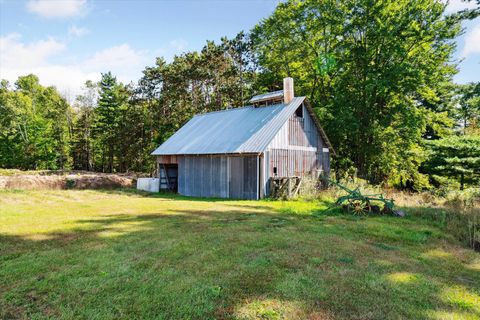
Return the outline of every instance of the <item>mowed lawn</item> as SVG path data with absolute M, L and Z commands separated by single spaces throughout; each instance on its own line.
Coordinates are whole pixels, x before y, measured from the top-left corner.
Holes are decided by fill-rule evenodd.
M 480 254 L 463 247 L 432 222 L 411 216 L 406 218 L 384 217 L 359 218 L 326 210 L 326 204 L 321 202 L 237 201 L 194 199 L 164 195 L 149 195 L 128 191 L 0 191 L 0 318 L 46 319 L 354 319 L 480 319 Z

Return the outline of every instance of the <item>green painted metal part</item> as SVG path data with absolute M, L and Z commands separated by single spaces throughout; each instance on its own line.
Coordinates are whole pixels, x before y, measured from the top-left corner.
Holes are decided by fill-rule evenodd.
M 383 213 L 393 213 L 394 204 L 394 200 L 386 198 L 381 194 L 369 194 L 365 195 L 361 193 L 358 187 L 352 190 L 341 184 L 328 178 L 329 183 L 347 192 L 347 194 L 338 198 L 336 204 L 340 206 L 347 205 L 347 209 L 351 206 L 356 206 L 360 207 L 364 211 L 370 211 L 372 207 L 372 202 L 376 202 L 383 203 Z

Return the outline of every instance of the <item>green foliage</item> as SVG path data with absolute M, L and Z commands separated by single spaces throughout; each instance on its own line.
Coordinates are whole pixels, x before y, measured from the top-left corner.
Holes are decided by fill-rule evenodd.
M 73 179 L 66 179 L 66 187 L 67 189 L 71 189 L 75 187 L 76 181 Z
M 122 84 L 117 82 L 116 78 L 110 72 L 102 74 L 102 78 L 98 85 L 99 87 L 99 96 L 95 113 L 95 121 L 93 127 L 93 133 L 95 137 L 96 146 L 99 150 L 98 154 L 101 171 L 112 172 L 117 170 L 121 171 L 125 170 L 123 160 L 122 140 L 123 136 L 121 134 L 129 123 L 125 122 L 125 118 L 128 113 L 128 100 L 130 95 L 127 88 Z
M 334 56 L 329 54 L 322 54 L 316 61 L 316 65 L 317 71 L 320 75 L 324 76 L 326 75 L 335 68 L 336 62 Z
M 428 174 L 433 184 L 437 186 L 446 185 L 459 185 L 461 190 L 465 185 L 478 186 L 480 182 L 480 135 L 473 135 L 471 136 L 452 136 L 443 139 L 431 141 L 427 141 L 426 144 L 429 149 L 429 154 L 428 158 L 422 166 L 422 171 Z
M 219 44 L 209 40 L 202 50 L 177 55 L 169 64 L 160 56 L 154 65 L 146 67 L 137 85 L 127 85 L 118 82 L 110 72 L 103 74 L 100 83 L 87 81 L 84 92 L 78 97 L 71 108 L 53 87 L 42 87 L 35 75 L 20 77 L 12 89 L 6 81 L 0 82 L 0 167 L 28 169 L 59 169 L 68 168 L 109 172 L 140 171 L 153 172 L 156 163 L 150 153 L 167 139 L 195 114 L 243 106 L 254 93 L 280 89 L 283 76 L 294 77 L 296 94 L 308 96 L 339 156 L 332 161 L 337 177 L 358 176 L 372 182 L 413 190 L 429 189 L 431 180 L 435 185 L 455 184 L 454 174 L 438 165 L 435 169 L 430 165 L 446 154 L 424 146 L 424 140 L 441 140 L 451 135 L 456 126 L 466 135 L 479 134 L 480 83 L 456 86 L 451 79 L 457 68 L 451 63 L 455 37 L 461 32 L 460 22 L 478 15 L 479 8 L 446 15 L 444 2 L 434 0 L 413 1 L 333 0 L 291 0 L 280 3 L 271 16 L 263 20 L 248 34 L 241 32 L 232 39 L 222 38 Z M 464 166 L 446 158 L 442 160 L 457 169 Z
M 471 83 L 464 85 L 457 85 L 458 97 L 458 102 L 455 114 L 454 116 L 463 130 L 463 134 L 480 134 L 480 82 L 475 83 Z
M 249 38 L 241 32 L 234 39 L 223 38 L 221 43 L 208 42 L 200 52 L 189 52 L 175 57 L 172 63 L 166 63 L 162 58 L 158 58 L 155 66 L 146 68 L 138 86 L 126 86 L 118 81 L 110 72 L 103 74 L 100 83 L 86 82 L 83 94 L 77 97 L 72 109 L 53 87 L 45 88 L 40 85 L 36 76 L 20 77 L 12 91 L 7 82 L 2 80 L 0 87 L 0 167 L 28 169 L 59 169 L 68 168 L 106 172 L 153 171 L 156 163 L 150 153 L 177 130 L 195 114 L 241 106 L 251 97 L 251 85 L 254 77 Z
M 282 2 L 272 15 L 256 26 L 251 33 L 259 63 L 265 75 L 259 76 L 259 86 L 264 85 L 265 79 L 273 78 L 278 81 L 285 76 L 292 76 L 296 81 L 296 89 L 299 94 L 308 96 L 313 103 L 332 142 L 341 158 L 350 159 L 362 177 L 366 177 L 373 182 L 388 182 L 419 187 L 424 181 L 417 170 L 424 156 L 421 146 L 422 138 L 425 134 L 440 136 L 446 133 L 453 124 L 449 119 L 442 102 L 446 96 L 445 83 L 449 83 L 456 68 L 449 63 L 454 47 L 453 40 L 460 31 L 459 17 L 455 19 L 444 15 L 445 4 L 433 0 L 411 1 L 407 0 L 397 1 L 307 1 Z
M 71 109 L 65 99 L 52 87 L 44 87 L 39 84 L 38 77 L 31 75 L 19 77 L 13 90 L 10 89 L 7 83 L 3 81 L 0 90 L 0 167 L 9 168 L 34 169 L 59 169 L 68 168 L 70 164 L 68 156 L 69 150 Z
M 146 68 L 143 72 L 143 76 L 140 80 L 134 96 L 135 104 L 143 106 L 148 114 L 146 126 L 150 127 L 151 137 L 148 153 L 167 139 L 195 114 L 241 106 L 250 98 L 251 92 L 249 88 L 254 74 L 248 58 L 249 39 L 241 33 L 233 40 L 223 39 L 220 45 L 209 41 L 200 52 L 189 52 L 175 57 L 171 63 L 166 63 L 162 58 L 158 58 L 155 66 Z
M 98 85 L 88 80 L 85 85 L 84 92 L 83 94 L 78 96 L 74 105 L 76 111 L 74 119 L 71 154 L 73 162 L 73 169 L 80 170 L 92 170 L 95 168 L 94 163 L 94 147 L 92 131 L 95 120 L 95 114 L 94 109 L 96 104 Z

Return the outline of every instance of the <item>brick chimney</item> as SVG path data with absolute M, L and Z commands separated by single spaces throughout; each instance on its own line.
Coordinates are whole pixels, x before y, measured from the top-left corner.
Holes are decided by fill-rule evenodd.
M 293 78 L 289 77 L 283 79 L 283 91 L 284 103 L 287 104 L 288 104 L 293 100 L 294 96 L 294 83 Z

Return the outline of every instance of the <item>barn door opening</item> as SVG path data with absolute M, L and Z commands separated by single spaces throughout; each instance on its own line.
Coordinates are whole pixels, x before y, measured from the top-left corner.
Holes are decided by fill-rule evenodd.
M 161 190 L 170 190 L 176 192 L 177 192 L 178 188 L 178 165 L 176 164 L 161 164 L 160 162 L 159 167 L 160 177 L 160 181 L 159 185 Z

